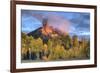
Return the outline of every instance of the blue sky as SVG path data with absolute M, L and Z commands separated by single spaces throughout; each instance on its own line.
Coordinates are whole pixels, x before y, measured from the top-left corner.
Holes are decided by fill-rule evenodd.
M 42 22 L 44 18 L 47 18 L 48 20 L 48 24 L 50 24 L 50 26 L 55 26 L 53 27 L 58 28 L 69 33 L 73 35 L 79 35 L 79 36 L 83 35 L 81 36 L 86 35 L 90 35 L 90 13 L 80 12 L 82 13 L 76 12 L 60 12 L 44 11 L 28 10 L 21 10 L 21 18 L 22 32 L 26 32 L 27 33 L 35 30 L 40 27 L 42 27 Z

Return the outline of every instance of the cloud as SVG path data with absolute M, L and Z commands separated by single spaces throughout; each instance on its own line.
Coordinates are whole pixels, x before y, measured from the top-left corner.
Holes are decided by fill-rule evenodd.
M 46 15 L 48 20 L 48 24 L 54 28 L 59 30 L 65 33 L 67 33 L 69 30 L 70 25 L 69 27 L 70 24 L 70 21 L 67 19 L 66 19 L 63 17 L 55 13 L 48 13 L 50 14 Z
M 43 25 L 42 22 L 44 19 L 45 18 L 49 19 L 48 20 L 48 24 L 51 26 L 53 26 L 53 27 L 58 29 L 64 32 L 67 32 L 72 34 L 83 35 L 89 35 L 90 33 L 90 14 L 88 13 L 84 13 L 80 12 L 82 13 L 76 12 L 57 12 L 43 11 L 29 10 L 22 10 L 22 26 L 23 30 L 21 31 L 31 31 L 36 29 L 42 26 Z
M 68 19 L 66 19 L 62 16 L 57 14 L 57 12 L 52 12 L 38 11 L 33 11 L 29 10 L 28 12 L 28 10 L 24 11 L 26 10 L 22 11 L 23 15 L 23 18 L 24 22 L 23 20 L 24 26 L 26 24 L 30 24 L 28 23 L 33 22 L 34 20 L 34 23 L 36 19 L 41 22 L 42 25 L 42 21 L 46 18 L 48 19 L 48 25 L 52 26 L 54 28 L 61 30 L 63 32 L 68 32 L 69 28 L 69 23 Z M 32 21 L 31 21 L 33 16 L 33 18 L 36 18 Z M 33 23 L 31 23 L 31 24 L 32 24 Z
M 76 24 L 72 26 L 74 26 L 80 28 L 78 27 L 87 28 L 87 30 L 90 26 L 90 14 L 88 13 L 76 13 L 71 20 L 72 24 Z M 77 16 L 78 17 L 75 16 L 76 14 Z

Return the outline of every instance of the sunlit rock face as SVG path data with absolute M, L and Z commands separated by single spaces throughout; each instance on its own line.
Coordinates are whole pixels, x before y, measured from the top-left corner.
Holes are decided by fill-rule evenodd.
M 44 19 L 43 22 L 43 26 L 41 30 L 42 34 L 47 36 L 54 37 L 58 36 L 59 35 L 65 35 L 68 34 L 58 29 L 53 27 L 54 26 L 49 26 L 51 25 L 46 22 L 48 22 L 47 19 Z
M 43 28 L 41 30 L 42 34 L 47 35 L 54 33 L 53 32 L 53 28 L 47 25 L 43 26 Z
M 49 40 L 47 39 L 54 38 L 61 36 L 64 36 L 68 34 L 66 33 L 65 33 L 58 29 L 53 27 L 54 26 L 49 26 L 51 25 L 46 22 L 48 22 L 47 19 L 44 19 L 42 23 L 43 25 L 43 26 L 33 31 L 28 33 L 28 34 L 26 35 L 31 36 L 37 39 L 38 38 L 44 39 L 43 40 L 44 44 L 45 43 Z

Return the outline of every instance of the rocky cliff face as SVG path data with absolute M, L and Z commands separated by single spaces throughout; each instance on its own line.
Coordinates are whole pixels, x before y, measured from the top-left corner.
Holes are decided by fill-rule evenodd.
M 44 42 L 45 41 L 48 41 L 49 38 L 54 38 L 62 35 L 66 35 L 67 34 L 62 32 L 56 28 L 53 28 L 51 25 L 50 27 L 48 23 L 47 25 L 47 20 L 44 20 L 43 25 L 43 27 L 41 27 L 27 34 L 29 36 L 33 36 L 35 38 L 42 38 Z

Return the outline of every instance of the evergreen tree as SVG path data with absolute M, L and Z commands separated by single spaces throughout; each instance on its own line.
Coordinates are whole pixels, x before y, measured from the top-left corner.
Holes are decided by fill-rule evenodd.
M 72 39 L 73 39 L 73 46 L 74 48 L 79 46 L 79 43 L 78 38 L 75 34 Z

